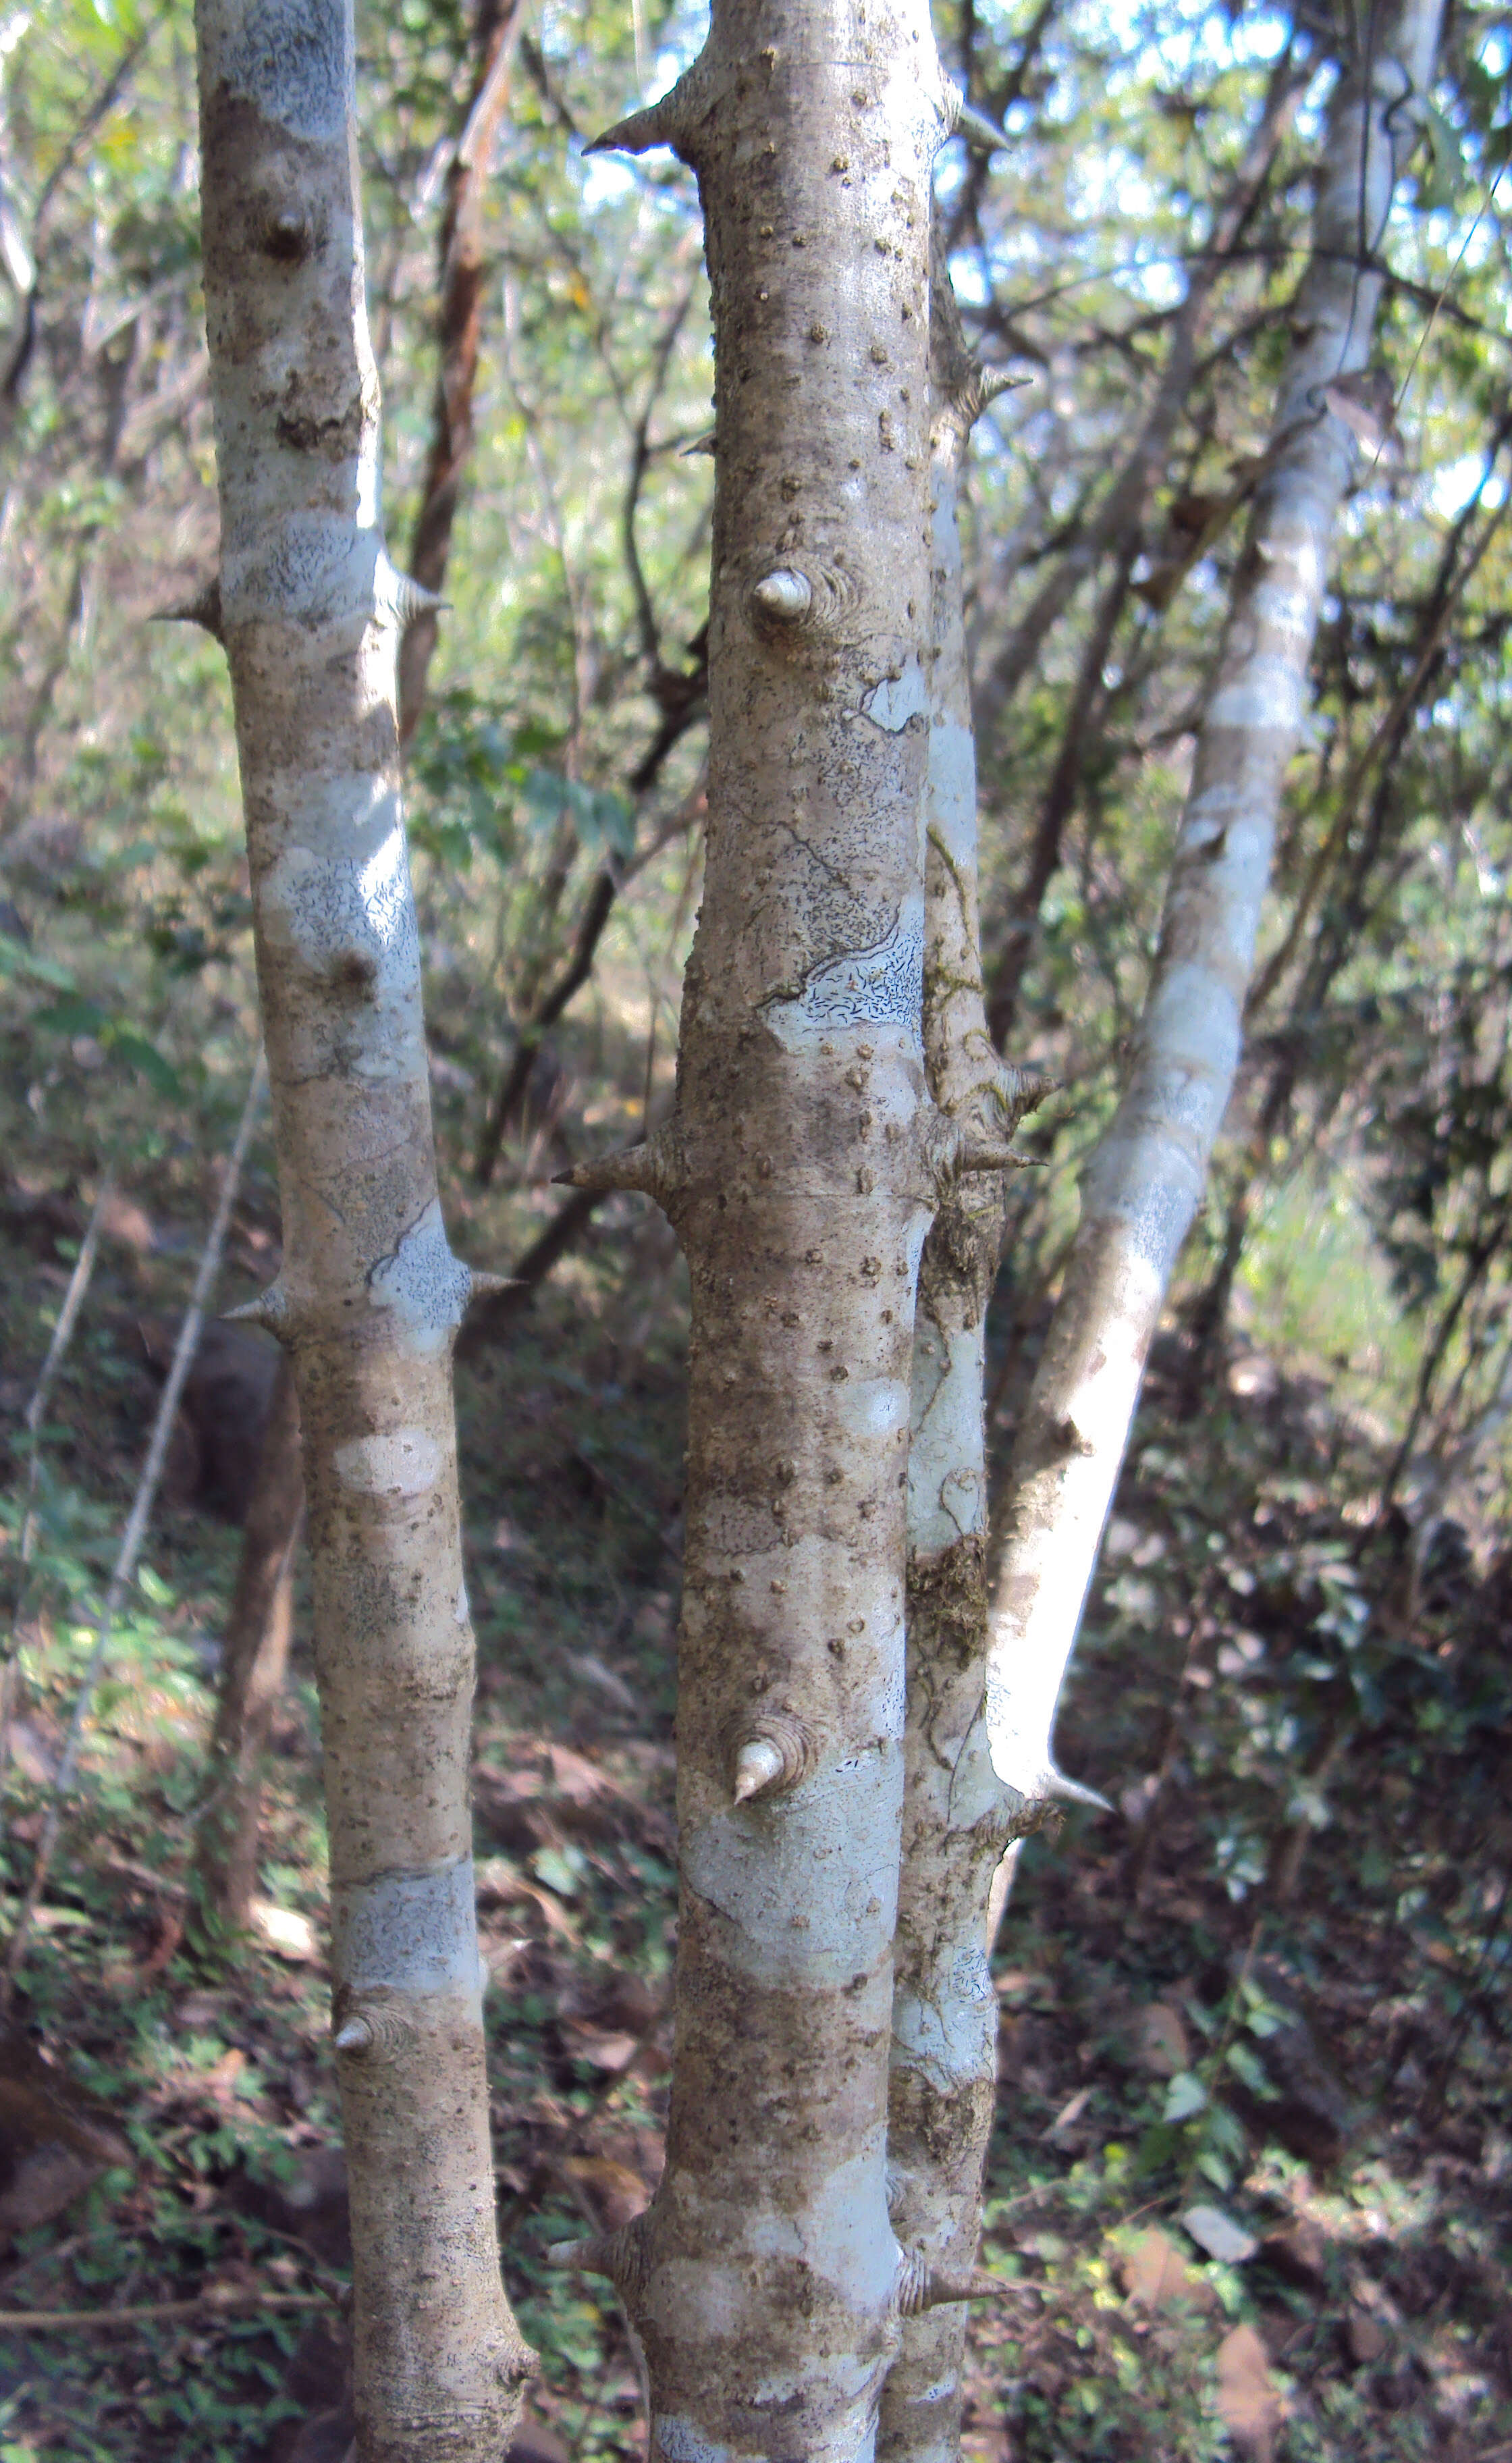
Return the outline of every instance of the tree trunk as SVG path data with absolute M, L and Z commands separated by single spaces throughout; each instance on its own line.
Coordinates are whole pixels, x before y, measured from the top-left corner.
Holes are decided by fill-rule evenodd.
M 928 262 L 931 161 L 953 118 L 923 5 L 905 0 L 864 24 L 835 0 L 717 0 L 707 49 L 670 98 L 605 140 L 635 151 L 670 142 L 699 172 L 713 288 L 718 387 L 711 630 L 709 818 L 703 906 L 685 985 L 676 1116 L 645 1147 L 572 1176 L 581 1184 L 649 1188 L 676 1224 L 689 1260 L 692 1304 L 686 1540 L 678 1738 L 681 1895 L 676 1980 L 677 2051 L 664 2180 L 644 2218 L 575 2258 L 612 2273 L 644 2343 L 652 2387 L 652 2452 L 683 2463 L 727 2454 L 845 2463 L 869 2452 L 901 2311 L 930 2297 L 918 2264 L 894 2241 L 884 2193 L 888 2049 L 903 1780 L 905 1489 L 914 1284 L 936 1186 L 961 1141 L 926 1105 L 921 1057 L 922 810 L 928 741 Z
M 996 2006 L 987 1961 L 989 1896 L 1021 1800 L 993 1776 L 983 1719 L 987 1606 L 984 1567 L 987 1506 L 983 1417 L 985 1319 L 1004 1225 L 1002 1182 L 996 1178 L 959 1185 L 938 1212 L 922 1252 L 914 1340 L 908 1500 L 907 1711 L 902 1864 L 896 1938 L 889 2116 L 889 2194 L 894 2232 L 941 2278 L 968 2280 L 980 2240 L 982 2174 L 996 2094 Z M 957 504 L 966 437 L 988 391 L 964 347 L 942 251 L 937 248 L 932 296 L 933 636 L 927 801 L 923 1040 L 930 1095 L 942 1113 L 983 1137 L 1009 1131 L 1047 1089 L 999 1061 L 983 1014 L 977 882 L 977 801 Z M 900 2349 L 884 2387 L 877 2451 L 887 2463 L 947 2463 L 959 2451 L 966 2310 L 943 2303 L 903 2320 Z
M 292 1380 L 284 1379 L 265 1432 L 226 1638 L 211 1750 L 210 1786 L 195 1847 L 199 1903 L 230 1930 L 245 1929 L 255 1885 L 263 1757 L 274 1707 L 283 1684 L 292 1634 L 294 1560 L 306 1517 L 297 1403 Z M 505 107 L 519 11 L 497 0 L 480 0 L 473 34 L 474 72 L 447 183 L 439 268 L 441 355 L 426 475 L 411 550 L 412 578 L 428 593 L 439 593 L 444 581 L 461 480 L 472 440 L 471 411 L 481 326 L 482 207 L 498 126 Z M 421 715 L 436 636 L 436 609 L 426 602 L 404 624 L 400 652 L 400 739 L 406 743 Z
M 473 444 L 472 407 L 479 353 L 484 285 L 483 208 L 498 128 L 508 96 L 508 75 L 523 12 L 522 0 L 478 0 L 474 35 L 474 77 L 447 180 L 440 250 L 440 359 L 426 470 L 411 546 L 410 572 L 426 592 L 439 595 L 445 576 L 461 482 Z M 400 655 L 400 738 L 407 745 L 423 709 L 428 673 L 437 640 L 437 610 L 425 605 L 405 629 Z
M 1390 34 L 1379 20 L 1372 57 L 1345 68 L 1330 106 L 1314 218 L 1313 252 L 1291 314 L 1292 346 L 1199 743 L 1130 1081 L 1116 1114 L 1083 1175 L 1081 1225 L 1013 1456 L 1006 1504 L 1007 1534 L 989 1646 L 988 1715 L 996 1772 L 1031 1799 L 1066 1792 L 1049 1752 L 1055 1711 L 1170 1275 L 1203 1190 L 1209 1156 L 1230 1095 L 1284 777 L 1298 743 L 1335 517 L 1354 462 L 1355 441 L 1328 393 L 1368 364 L 1382 279 L 1372 268 L 1397 172 L 1416 139 L 1412 104 L 1430 77 L 1441 0 L 1407 0 Z
M 366 325 L 355 135 L 354 40 L 349 0 L 198 0 L 205 273 L 222 513 L 221 622 L 232 681 L 284 1221 L 282 1273 L 253 1310 L 292 1348 L 304 1436 L 330 1845 L 335 2034 L 351 2184 L 357 2456 L 369 2463 L 495 2463 L 509 2440 L 528 2361 L 499 2280 L 470 1845 L 468 1744 L 473 1649 L 461 1560 L 449 1353 L 472 1278 L 448 1251 L 437 1196 L 416 925 L 400 811 L 396 674 L 400 633 L 415 594 L 387 558 L 379 522 L 379 393 Z
M 256 1885 L 263 1767 L 272 1718 L 282 1688 L 292 1632 L 294 1558 L 304 1520 L 304 1477 L 295 1381 L 287 1353 L 280 1364 L 264 1435 L 225 1639 L 207 1775 L 207 1794 L 196 1834 L 194 1898 L 199 1907 L 230 1930 L 246 1929 Z

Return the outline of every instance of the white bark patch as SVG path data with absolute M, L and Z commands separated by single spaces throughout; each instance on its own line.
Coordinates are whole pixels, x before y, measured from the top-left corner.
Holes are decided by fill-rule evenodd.
M 909 1396 L 900 1380 L 895 1378 L 852 1378 L 838 1391 L 834 1399 L 835 1417 L 840 1427 L 862 1442 L 886 1438 L 890 1432 L 906 1428 L 909 1420 Z
M 462 1321 L 472 1283 L 468 1269 L 450 1252 L 439 1201 L 435 1199 L 403 1235 L 396 1251 L 374 1266 L 368 1280 L 373 1305 L 392 1310 L 421 1351 L 439 1350 Z
M 228 88 L 255 102 L 265 114 L 296 136 L 309 139 L 328 138 L 342 127 L 352 67 L 348 52 L 350 17 L 341 8 L 311 9 L 308 0 L 254 0 L 220 56 L 221 75 Z
M 918 1554 L 930 1557 L 986 1527 L 987 1506 L 983 1461 L 983 1403 L 984 1354 L 982 1325 L 945 1330 L 920 1317 L 916 1328 L 909 1477 L 909 1540 Z
M 438 1870 L 419 1873 L 388 1872 L 365 1884 L 331 1884 L 334 1980 L 356 1992 L 385 1990 L 414 1994 L 480 1993 L 483 1973 L 478 1949 L 473 1864 L 469 1856 Z
M 898 2272 L 899 2251 L 888 2219 L 880 2142 L 835 2168 L 811 2191 L 807 2230 L 824 2255 L 823 2276 L 844 2299 L 861 2307 L 884 2302 Z
M 312 970 L 327 976 L 346 961 L 366 962 L 377 973 L 413 961 L 418 942 L 404 834 L 399 821 L 398 791 L 389 790 L 385 799 L 393 813 L 393 823 L 376 850 L 363 861 L 326 860 L 298 845 L 286 848 L 264 877 L 261 893 L 266 928 L 273 939 L 286 941 Z
M 655 2422 L 653 2451 L 667 2458 L 667 2463 L 730 2463 L 731 2450 L 703 2436 L 684 2415 L 669 2414 L 659 2417 Z M 691 2274 L 696 2271 L 689 2268 L 677 2271 Z
M 895 1740 L 903 1737 L 906 1725 L 906 1691 L 903 1627 L 899 1620 L 893 1628 L 896 1653 L 896 1666 L 888 1677 L 876 1701 L 874 1714 L 877 1736 Z
M 902 1778 L 901 1757 L 892 1745 L 833 1764 L 786 1796 L 719 1812 L 686 1841 L 682 1864 L 686 1883 L 731 1922 L 736 1936 L 728 1953 L 755 1980 L 764 1984 L 838 1986 L 874 1964 L 877 1943 L 890 1938 L 896 1927 Z
M 792 1054 L 811 1051 L 840 1029 L 898 1025 L 918 1043 L 921 1035 L 923 932 L 921 904 L 909 903 L 884 936 L 870 947 L 829 959 L 810 970 L 798 995 L 776 995 L 765 1004 L 766 1019 L 785 1049 Z
M 843 2405 L 836 2417 L 827 2421 L 827 2431 L 818 2463 L 874 2463 L 876 2436 L 875 2397 L 871 2390 Z M 651 2448 L 673 2463 L 737 2463 L 737 2451 L 706 2438 L 685 2415 L 663 2415 L 656 2421 Z M 773 2409 L 772 2437 L 776 2452 L 782 2452 L 779 2405 L 788 2410 L 796 2398 L 813 2404 L 820 2382 L 836 2380 L 845 2365 L 815 2363 L 799 2378 L 768 2378 L 759 2381 L 753 2400 Z M 763 2463 L 763 2457 L 742 2449 L 738 2463 Z
M 1288 588 L 1281 584 L 1261 583 L 1253 589 L 1251 601 L 1257 620 L 1278 632 L 1294 636 L 1306 650 L 1310 644 L 1316 615 L 1316 599 L 1313 592 L 1298 587 Z
M 1306 676 L 1293 662 L 1280 657 L 1257 657 L 1215 692 L 1203 719 L 1207 728 L 1268 729 L 1295 734 L 1303 721 Z
M 956 719 L 937 715 L 930 736 L 927 797 L 930 823 L 954 864 L 960 869 L 975 866 L 977 831 L 975 750 L 972 730 Z
M 435 1484 L 442 1467 L 442 1452 L 436 1439 L 425 1430 L 417 1427 L 348 1441 L 335 1449 L 333 1460 L 338 1477 L 347 1489 L 375 1497 L 409 1497 L 426 1493 Z
M 927 687 L 918 657 L 911 653 L 899 676 L 885 679 L 862 699 L 863 712 L 879 727 L 891 733 L 900 732 L 913 717 L 927 714 L 930 706 Z
M 265 506 L 250 511 L 247 532 L 227 536 L 222 558 L 223 601 L 229 621 L 259 617 L 296 619 L 312 628 L 349 618 L 360 627 L 374 611 L 381 540 L 376 527 L 355 527 L 350 513 L 291 509 L 270 528 Z M 353 467 L 372 499 L 377 480 L 359 462 Z M 276 383 L 276 370 L 264 369 L 264 375 Z
M 991 2052 L 997 2030 L 997 2004 L 987 1959 L 980 1946 L 961 1948 L 951 1961 L 939 2000 L 929 2001 L 899 1994 L 894 2004 L 894 2060 L 924 2075 L 937 2094 L 946 2096 L 992 2072 Z

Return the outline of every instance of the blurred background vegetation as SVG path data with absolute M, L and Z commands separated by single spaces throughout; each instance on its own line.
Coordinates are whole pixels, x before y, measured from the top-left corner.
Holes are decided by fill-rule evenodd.
M 1069 1693 L 1063 1757 L 1117 1802 L 1028 1845 L 997 1958 L 1004 2016 L 986 2257 L 1003 2300 L 983 2314 L 966 2447 L 973 2459 L 1510 2457 L 1508 11 L 1451 8 L 1431 136 L 1397 201 L 1379 356 L 1395 413 L 1363 447 L 1293 771 L 1246 1056 L 1207 1207 L 1158 1345 Z M 698 14 L 635 0 L 629 11 L 526 0 L 482 193 L 480 323 L 471 441 L 408 786 L 447 1214 L 461 1253 L 524 1277 L 469 1333 L 461 1373 L 487 2001 L 508 2276 L 542 2359 L 529 2436 L 549 2463 L 638 2452 L 645 2415 L 611 2295 L 546 2286 L 543 2248 L 578 2212 L 616 2221 L 645 2199 L 659 2161 L 674 1919 L 671 1703 L 680 1549 L 683 1287 L 661 1218 L 636 1198 L 565 1200 L 551 1175 L 625 1141 L 670 1097 L 682 966 L 699 898 L 711 378 L 700 220 L 692 179 L 669 160 L 585 159 L 582 142 L 682 65 Z M 225 662 L 193 625 L 153 621 L 214 573 L 217 523 L 201 301 L 192 17 L 186 0 L 11 0 L 0 13 L 0 1415 L 11 1448 L 0 1513 L 8 1646 L 19 1657 L 0 1882 L 24 1891 L 93 1625 L 258 1038 Z M 1197 0 L 942 8 L 938 31 L 953 72 L 1012 142 L 988 163 L 957 144 L 940 166 L 954 280 L 982 357 L 1026 380 L 979 422 L 968 505 L 967 581 L 979 685 L 986 961 L 994 1025 L 1019 1063 L 1062 1083 L 1025 1137 L 991 1324 L 991 1434 L 1004 1453 L 1076 1217 L 1077 1166 L 1108 1116 L 1136 1020 L 1189 758 L 1305 250 L 1321 107 L 1349 22 Z M 272 1369 L 255 1338 L 215 1328 L 202 1352 L 0 2055 L 0 2308 L 148 2308 L 138 2324 L 0 2334 L 0 2460 L 344 2454 L 340 2290 L 347 2258 L 322 1983 L 323 1844 L 307 1608 L 274 1731 L 257 1930 L 187 1945 L 183 1920 L 227 1602 Z M 405 562 L 434 447 L 443 215 L 494 12 L 455 0 L 362 0 L 357 14 L 370 311 L 387 410 L 388 527 Z M 73 1347 L 44 1419 L 33 1559 L 20 1564 L 32 1438 L 24 1416 L 107 1166 L 101 1253 Z M 269 1280 L 279 1210 L 266 1140 L 245 1176 L 222 1280 L 223 1306 Z

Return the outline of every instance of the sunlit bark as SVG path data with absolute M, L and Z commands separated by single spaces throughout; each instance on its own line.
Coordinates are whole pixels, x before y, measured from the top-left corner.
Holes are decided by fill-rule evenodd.
M 681 1888 L 676 1993 L 678 2038 L 665 2176 L 647 2215 L 588 2259 L 611 2271 L 646 2346 L 657 2450 L 676 2463 L 794 2455 L 838 2463 L 868 2453 L 901 2314 L 938 2295 L 921 2254 L 900 2250 L 887 2217 L 884 2174 L 892 1972 L 903 1787 L 905 1498 L 915 1275 L 932 1206 L 968 1135 L 927 1104 L 922 1063 L 923 803 L 929 749 L 928 279 L 931 163 L 953 119 L 924 7 L 902 0 L 862 19 L 839 0 L 718 0 L 706 51 L 671 97 L 613 135 L 621 146 L 673 145 L 700 173 L 713 294 L 718 371 L 707 858 L 702 911 L 684 992 L 677 1114 L 645 1148 L 582 1179 L 650 1188 L 676 1223 L 689 1260 L 693 1316 L 678 1748 Z
M 1310 655 L 1328 573 L 1335 519 L 1360 447 L 1337 403 L 1352 407 L 1348 380 L 1368 365 L 1382 286 L 1376 255 L 1397 175 L 1417 138 L 1415 105 L 1432 75 L 1440 0 L 1410 0 L 1397 15 L 1378 20 L 1365 58 L 1345 69 L 1330 104 L 1318 182 L 1311 257 L 1290 315 L 1291 344 L 1266 457 L 1200 729 L 1150 988 L 1120 1107 L 1083 1174 L 1081 1225 L 1015 1449 L 1005 1499 L 1006 1540 L 993 1610 L 987 1713 L 997 1774 L 1030 1799 L 1058 1793 L 1050 1742 L 1056 1708 L 1169 1278 L 1201 1196 L 1210 1154 L 1230 1095 L 1285 776 L 1303 730 Z
M 198 11 L 205 291 L 222 517 L 219 617 L 233 689 L 283 1212 L 283 1268 L 255 1312 L 292 1351 L 304 1437 L 330 1847 L 334 2024 L 351 2187 L 357 2456 L 369 2463 L 496 2463 L 509 2438 L 528 2358 L 504 2298 L 498 2265 L 470 1843 L 467 1758 L 474 1652 L 461 1561 L 449 1352 L 472 1280 L 448 1249 L 437 1196 L 415 916 L 400 808 L 395 677 L 400 636 L 415 595 L 386 556 L 379 512 L 379 392 L 367 332 L 356 143 L 351 0 L 200 0 Z

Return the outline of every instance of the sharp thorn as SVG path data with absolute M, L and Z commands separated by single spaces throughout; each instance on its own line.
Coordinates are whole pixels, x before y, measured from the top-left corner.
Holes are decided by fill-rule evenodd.
M 1072 1780 L 1052 1765 L 1045 1777 L 1044 1792 L 1054 1800 L 1083 1804 L 1111 1814 L 1114 1808 L 1108 1798 L 1096 1791 Z
M 505 1292 L 521 1287 L 519 1278 L 475 1270 L 469 1270 L 469 1287 L 467 1306 L 471 1307 Z
M 778 1744 L 768 1737 L 758 1736 L 743 1744 L 735 1755 L 732 1787 L 733 1801 L 738 1804 L 753 1798 L 769 1788 L 783 1773 L 784 1757 Z
M 676 146 L 680 114 L 668 109 L 678 89 L 656 104 L 631 115 L 585 144 L 584 153 L 621 151 L 637 155 L 661 146 Z
M 1017 375 L 1002 369 L 983 369 L 980 378 L 982 404 L 983 408 L 1007 391 L 1028 385 L 1036 381 L 1033 375 Z
M 812 587 L 806 576 L 789 569 L 777 568 L 759 579 L 752 587 L 751 598 L 756 606 L 766 615 L 784 622 L 798 621 L 809 613 L 812 600 Z
M 974 2269 L 968 2277 L 961 2278 L 931 2271 L 926 2281 L 922 2305 L 925 2309 L 999 2298 L 1018 2288 L 982 2269 Z
M 287 1300 L 281 1288 L 275 1283 L 249 1300 L 221 1313 L 221 1322 L 243 1322 L 259 1324 L 275 1333 L 279 1331 L 287 1313 Z
M 1007 150 L 1009 142 L 1005 134 L 985 116 L 962 99 L 957 112 L 954 133 L 960 134 L 980 150 L 989 153 L 999 150 Z
M 213 577 L 190 600 L 154 612 L 149 621 L 156 622 L 191 622 L 199 625 L 224 645 L 223 618 L 220 581 Z

